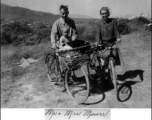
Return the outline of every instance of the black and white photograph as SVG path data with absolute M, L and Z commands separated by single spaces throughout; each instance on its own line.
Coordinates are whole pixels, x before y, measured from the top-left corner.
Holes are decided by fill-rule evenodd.
M 151 108 L 151 34 L 152 30 L 151 7 L 151 0 L 1 0 L 1 84 L 1 108 L 40 108 L 45 109 L 49 108 L 53 109 L 68 108 L 136 108 Z

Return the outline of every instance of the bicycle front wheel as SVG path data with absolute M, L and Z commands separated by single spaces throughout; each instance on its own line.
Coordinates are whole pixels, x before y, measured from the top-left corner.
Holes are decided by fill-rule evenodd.
M 52 54 L 51 56 L 50 54 L 47 58 L 47 63 L 46 61 L 47 67 L 47 75 L 50 82 L 54 82 L 57 83 L 57 81 L 60 75 L 59 67 L 59 63 L 57 59 L 53 58 Z
M 116 96 L 118 96 L 118 92 L 117 83 L 117 77 L 115 69 L 113 60 L 111 60 L 109 61 L 110 69 L 110 75 L 114 85 L 115 93 L 116 91 Z
M 95 64 L 96 64 L 100 65 L 98 59 L 97 58 L 97 54 L 94 54 L 91 59 L 91 60 L 87 65 L 87 70 L 89 78 L 89 79 L 94 80 L 95 75 L 99 74 L 97 72 L 97 68 Z M 101 73 L 100 72 L 100 74 L 101 74 Z
M 85 70 L 84 72 L 84 67 L 86 66 L 83 66 L 77 69 L 69 70 L 66 71 L 65 78 L 65 85 L 68 92 L 72 99 L 76 101 L 76 102 L 80 104 L 85 102 L 87 99 L 89 95 L 90 89 L 90 85 L 88 77 L 86 74 Z

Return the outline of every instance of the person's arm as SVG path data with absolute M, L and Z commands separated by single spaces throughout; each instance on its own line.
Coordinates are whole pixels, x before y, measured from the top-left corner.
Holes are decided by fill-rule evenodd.
M 52 48 L 56 48 L 56 40 L 58 36 L 57 33 L 57 26 L 56 22 L 54 22 L 51 32 L 51 36 L 50 36 L 52 47 Z
M 77 32 L 76 26 L 74 20 L 73 22 L 72 35 L 72 41 L 75 41 L 76 40 L 78 35 Z
M 97 24 L 96 27 L 96 40 L 97 44 L 101 44 L 101 36 L 100 35 L 101 31 L 99 30 L 101 30 L 99 24 Z
M 120 34 L 118 30 L 118 27 L 117 20 L 114 20 L 114 31 L 117 41 L 121 41 Z
M 58 42 L 59 46 L 58 44 L 59 48 L 61 48 L 63 47 L 63 44 L 65 44 L 65 41 L 63 36 L 61 36 L 59 40 L 59 44 Z

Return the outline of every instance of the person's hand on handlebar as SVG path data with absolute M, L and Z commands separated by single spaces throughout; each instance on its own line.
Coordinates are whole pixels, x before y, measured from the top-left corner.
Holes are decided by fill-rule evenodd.
M 96 42 L 95 41 L 94 46 L 98 47 L 96 46 L 103 47 L 103 44 L 98 44 L 100 43 Z
M 58 49 L 54 50 L 56 51 L 56 53 L 61 51 Z
M 56 49 L 56 44 L 54 43 L 52 43 L 52 49 Z
M 98 44 L 98 42 L 95 42 L 94 45 L 97 46 Z
M 123 40 L 121 38 L 117 38 L 116 42 L 119 43 Z
M 84 44 L 90 44 L 90 42 L 86 41 L 85 40 Z
M 97 46 L 97 43 L 95 42 L 90 44 L 91 46 L 91 48 L 93 48 Z

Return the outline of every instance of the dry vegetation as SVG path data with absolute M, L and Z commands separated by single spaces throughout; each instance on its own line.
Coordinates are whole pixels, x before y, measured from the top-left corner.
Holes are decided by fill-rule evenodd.
M 39 24 L 30 26 L 28 25 L 30 24 L 28 20 L 23 22 L 18 20 L 17 21 L 7 22 L 1 21 L 2 23 L 1 38 L 1 44 L 4 45 L 10 44 L 17 45 L 23 44 L 24 45 L 33 45 L 42 43 L 50 41 L 50 38 L 49 38 L 51 30 L 52 25 L 48 26 L 44 25 L 44 23 L 39 22 Z M 123 35 L 131 33 L 132 31 L 136 31 L 139 27 L 143 27 L 145 23 L 146 24 L 150 23 L 150 21 L 148 19 L 141 17 L 131 20 L 123 19 L 118 19 L 118 26 L 119 32 Z M 86 21 L 84 20 L 76 20 L 76 24 L 78 31 L 80 39 L 87 40 L 92 42 L 95 38 L 95 32 L 96 32 L 95 28 L 96 20 L 92 20 L 94 19 Z
M 1 99 L 1 103 L 2 107 L 73 107 L 86 107 L 83 105 L 77 105 L 69 98 L 66 97 L 69 95 L 65 94 L 61 95 L 60 92 L 56 92 L 55 87 L 50 84 L 47 78 L 46 73 L 46 68 L 44 64 L 44 60 L 45 56 L 50 50 L 50 42 L 49 38 L 51 29 L 51 24 L 50 27 L 42 26 L 37 26 L 37 28 L 32 28 L 27 25 L 20 22 L 13 22 L 15 23 L 4 24 L 2 25 L 1 36 L 1 79 L 2 91 Z M 110 95 L 107 101 L 103 102 L 103 104 L 98 106 L 88 106 L 91 107 L 137 107 L 150 107 L 149 100 L 151 87 L 149 86 L 151 82 L 150 81 L 150 68 L 151 64 L 149 59 L 151 44 L 150 46 L 151 30 L 146 32 L 143 25 L 151 22 L 144 18 L 139 18 L 131 20 L 121 19 L 118 20 L 119 24 L 119 32 L 123 35 L 124 43 L 125 44 L 122 48 L 122 50 L 126 64 L 128 64 L 128 69 L 144 69 L 146 73 L 145 73 L 147 80 L 143 85 L 135 86 L 136 90 L 133 99 L 130 103 L 128 102 L 125 104 L 116 104 L 112 102 L 113 96 Z M 86 40 L 92 42 L 94 41 L 95 37 L 95 20 L 83 21 L 77 20 L 76 23 L 80 39 Z M 18 66 L 14 64 L 20 61 L 22 57 L 27 58 L 31 57 L 36 59 L 40 59 L 38 63 L 35 64 L 30 67 L 23 69 Z M 139 66 L 134 64 L 142 62 L 143 66 L 139 65 Z M 148 102 L 145 104 L 147 96 Z M 143 87 L 142 91 L 139 87 Z M 143 98 L 139 95 L 144 95 Z M 139 102 L 144 103 L 139 105 Z M 134 103 L 137 102 L 137 104 Z

